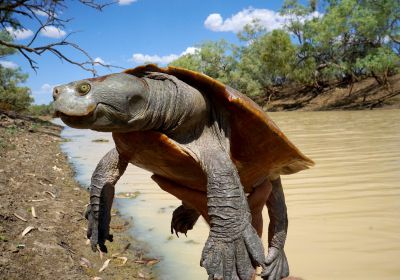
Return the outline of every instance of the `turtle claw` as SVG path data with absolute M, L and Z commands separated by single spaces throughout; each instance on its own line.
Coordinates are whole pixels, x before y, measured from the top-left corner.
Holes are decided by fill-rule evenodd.
M 176 234 L 178 238 L 179 238 L 178 232 L 179 233 L 183 233 L 187 238 L 187 231 L 193 229 L 194 224 L 196 223 L 200 215 L 197 211 L 191 208 L 190 208 L 183 205 L 180 206 L 174 210 L 171 222 L 171 234 Z
M 253 227 L 249 224 L 237 239 L 228 241 L 222 240 L 209 236 L 209 237 L 203 250 L 200 265 L 206 269 L 210 279 L 248 280 L 253 278 L 255 274 L 254 266 L 262 266 L 263 268 L 266 266 L 263 247 L 261 241 Z
M 289 268 L 287 260 L 285 253 L 283 249 L 279 249 L 274 247 L 270 247 L 268 253 L 266 260 L 267 266 L 263 271 L 262 270 L 261 277 L 265 280 L 278 280 L 289 276 Z
M 90 239 L 91 248 L 93 252 L 97 252 L 97 244 L 101 252 L 107 253 L 107 248 L 105 245 L 105 241 L 107 240 L 111 242 L 113 241 L 113 235 L 109 233 L 109 224 L 106 224 L 104 220 L 100 218 L 98 212 L 94 213 L 91 209 L 90 204 L 85 212 L 85 216 L 88 221 L 87 238 Z

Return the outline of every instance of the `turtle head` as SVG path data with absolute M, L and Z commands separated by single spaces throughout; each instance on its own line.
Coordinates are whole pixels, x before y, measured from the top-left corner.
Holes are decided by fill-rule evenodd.
M 55 87 L 53 92 L 55 115 L 60 117 L 66 125 L 76 128 L 87 128 L 99 131 L 126 132 L 126 131 L 135 130 L 135 123 L 141 118 L 148 102 L 148 89 L 147 85 L 142 79 L 135 76 L 124 73 L 118 73 L 105 76 L 77 81 Z

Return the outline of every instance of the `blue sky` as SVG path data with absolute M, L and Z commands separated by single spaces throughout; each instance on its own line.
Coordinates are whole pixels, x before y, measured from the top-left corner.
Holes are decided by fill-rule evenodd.
M 225 39 L 233 43 L 237 42 L 236 34 L 243 26 L 254 18 L 258 18 L 269 29 L 279 28 L 282 24 L 282 19 L 277 12 L 282 5 L 284 1 L 243 1 L 221 0 L 168 0 L 120 0 L 120 3 L 107 7 L 101 12 L 88 8 L 75 1 L 67 1 L 68 8 L 60 12 L 63 18 L 73 18 L 63 30 L 49 29 L 38 37 L 37 44 L 50 43 L 66 33 L 75 32 L 69 40 L 75 42 L 88 52 L 92 57 L 113 65 L 117 65 L 126 68 L 131 68 L 150 60 L 164 66 L 172 59 L 192 50 L 197 44 L 207 40 L 214 40 Z M 26 85 L 32 89 L 32 93 L 36 104 L 50 103 L 52 86 L 89 77 L 92 75 L 49 54 L 34 58 L 38 63 L 39 68 L 36 74 L 23 57 L 15 55 L 0 61 L 4 65 L 14 66 L 18 65 L 24 72 L 30 74 Z M 30 39 L 29 30 L 35 30 L 35 26 L 28 22 L 25 26 L 28 30 L 16 34 L 16 42 L 24 43 Z M 99 75 L 108 74 L 109 70 L 97 67 Z M 70 49 L 65 49 L 65 53 L 74 56 Z M 120 72 L 119 68 L 111 72 Z

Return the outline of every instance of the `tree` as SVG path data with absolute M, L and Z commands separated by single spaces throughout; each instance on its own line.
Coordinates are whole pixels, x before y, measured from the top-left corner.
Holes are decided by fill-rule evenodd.
M 33 101 L 33 99 L 30 94 L 30 89 L 26 87 L 20 87 L 19 84 L 25 82 L 28 76 L 26 74 L 22 74 L 19 68 L 15 69 L 11 68 L 7 68 L 0 65 L 0 109 L 20 111 L 26 110 Z M 10 55 L 16 52 L 16 50 L 12 48 L 0 45 L 0 59 L 8 55 Z M 8 33 L 3 31 L 2 33 L 0 30 L 0 40 L 7 42 L 12 42 L 12 39 Z
M 50 104 L 32 105 L 28 108 L 29 112 L 30 115 L 39 116 L 52 116 L 54 112 L 53 103 L 52 101 Z
M 258 26 L 253 25 L 245 27 L 246 34 L 241 33 L 239 38 L 245 39 L 246 44 L 241 49 L 239 56 L 239 62 L 237 66 L 237 77 L 238 88 L 246 94 L 254 96 L 262 94 L 267 90 L 274 86 L 282 85 L 298 79 L 296 67 L 298 66 L 296 62 L 297 46 L 292 43 L 290 36 L 285 30 L 274 30 L 269 33 L 260 31 Z M 258 34 L 258 36 L 253 36 L 253 34 Z
M 386 47 L 380 47 L 370 52 L 369 54 L 362 58 L 357 59 L 357 64 L 356 62 L 357 67 L 364 70 L 365 74 L 373 76 L 379 84 L 384 85 L 388 85 L 388 76 L 398 69 L 400 65 L 400 58 L 391 50 Z
M 224 83 L 230 84 L 231 80 L 231 73 L 235 68 L 236 61 L 232 54 L 233 52 L 233 46 L 224 40 L 220 40 L 215 42 L 211 41 L 207 41 L 197 46 L 197 51 L 193 54 L 187 54 L 170 63 L 169 65 L 174 66 L 182 67 L 203 73 Z
M 191 70 L 200 72 L 202 70 L 200 69 L 201 59 L 197 49 L 197 51 L 193 54 L 188 54 L 184 55 L 173 61 L 168 65 L 173 66 L 174 66 L 183 68 Z
M 0 24 L 2 28 L 10 33 L 17 32 L 22 32 L 28 30 L 27 23 L 38 26 L 34 32 L 31 40 L 26 44 L 19 44 L 5 40 L 0 38 L 0 45 L 14 49 L 26 58 L 34 70 L 38 69 L 38 65 L 33 55 L 39 56 L 45 53 L 51 53 L 62 60 L 75 65 L 94 74 L 96 73 L 94 66 L 97 64 L 109 67 L 111 65 L 104 65 L 103 63 L 95 61 L 91 56 L 76 43 L 69 41 L 69 38 L 72 33 L 68 33 L 64 38 L 51 44 L 37 45 L 37 39 L 40 32 L 48 29 L 63 28 L 72 19 L 62 18 L 62 10 L 67 9 L 67 1 L 61 0 L 2 0 L 0 3 Z M 96 0 L 78 0 L 82 4 L 100 11 L 106 6 L 113 2 L 104 3 L 100 3 Z M 63 53 L 64 48 L 71 48 L 84 57 L 84 61 L 78 61 Z M 39 16 L 44 15 L 44 17 Z
M 286 1 L 281 12 L 291 19 L 287 27 L 288 31 L 295 35 L 299 43 L 298 59 L 299 63 L 308 62 L 310 66 L 314 65 L 315 69 L 309 73 L 313 75 L 314 84 L 318 86 L 332 80 L 347 80 L 353 82 L 364 75 L 373 73 L 368 70 L 366 61 L 382 61 L 385 54 L 387 62 L 399 47 L 399 29 L 400 9 L 398 0 L 385 0 L 381 1 L 369 0 L 326 0 L 327 5 L 323 16 L 305 20 L 305 15 L 312 10 L 315 5 L 310 1 L 311 8 L 300 5 L 296 0 Z M 399 67 L 394 64 L 385 64 L 391 69 L 387 69 L 387 73 L 393 72 L 394 67 Z M 384 51 L 377 51 L 383 47 Z M 375 55 L 380 56 L 374 60 Z
M 381 84 L 387 84 L 389 76 L 397 71 L 400 66 L 400 25 L 400 6 L 398 0 L 331 0 L 323 1 L 325 9 L 321 12 L 317 11 L 317 0 L 308 0 L 308 6 L 302 5 L 296 0 L 286 0 L 281 11 L 286 21 L 286 25 L 280 30 L 274 30 L 268 33 L 257 20 L 245 26 L 238 36 L 243 43 L 239 46 L 235 46 L 224 41 L 207 42 L 200 45 L 198 51 L 194 54 L 184 56 L 170 64 L 202 72 L 235 88 L 250 96 L 263 96 L 266 92 L 275 91 L 274 87 L 293 83 L 300 86 L 311 87 L 313 92 L 317 93 L 325 87 L 338 82 L 351 83 L 371 75 Z
M 0 108 L 7 110 L 22 111 L 26 110 L 33 101 L 33 99 L 30 94 L 30 89 L 27 87 L 22 87 L 18 84 L 25 82 L 27 78 L 27 75 L 20 72 L 20 69 L 16 69 L 6 68 L 0 65 Z

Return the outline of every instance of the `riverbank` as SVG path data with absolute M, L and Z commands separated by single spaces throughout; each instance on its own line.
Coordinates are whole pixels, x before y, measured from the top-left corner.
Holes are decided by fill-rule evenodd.
M 271 90 L 271 93 L 267 94 L 264 98 L 256 101 L 259 104 L 267 111 L 271 112 L 284 111 L 319 111 L 342 110 L 358 110 L 381 109 L 400 109 L 400 74 L 396 74 L 388 78 L 388 86 L 379 85 L 374 78 L 368 78 L 352 84 L 346 83 L 338 84 L 334 84 L 318 90 L 304 87 L 278 87 Z
M 87 221 L 82 214 L 88 199 L 88 192 L 79 186 L 75 179 L 67 158 L 61 151 L 59 142 L 63 141 L 60 137 L 61 127 L 35 119 L 0 114 L 0 279 L 144 279 L 153 279 L 155 274 L 150 268 L 158 260 L 146 259 L 143 245 L 130 237 L 127 231 L 131 222 L 119 216 L 115 209 L 111 227 L 115 242 L 108 243 L 109 253 L 102 256 L 98 253 L 93 253 L 87 243 L 86 234 Z M 108 265 L 102 272 L 98 272 L 107 261 Z

